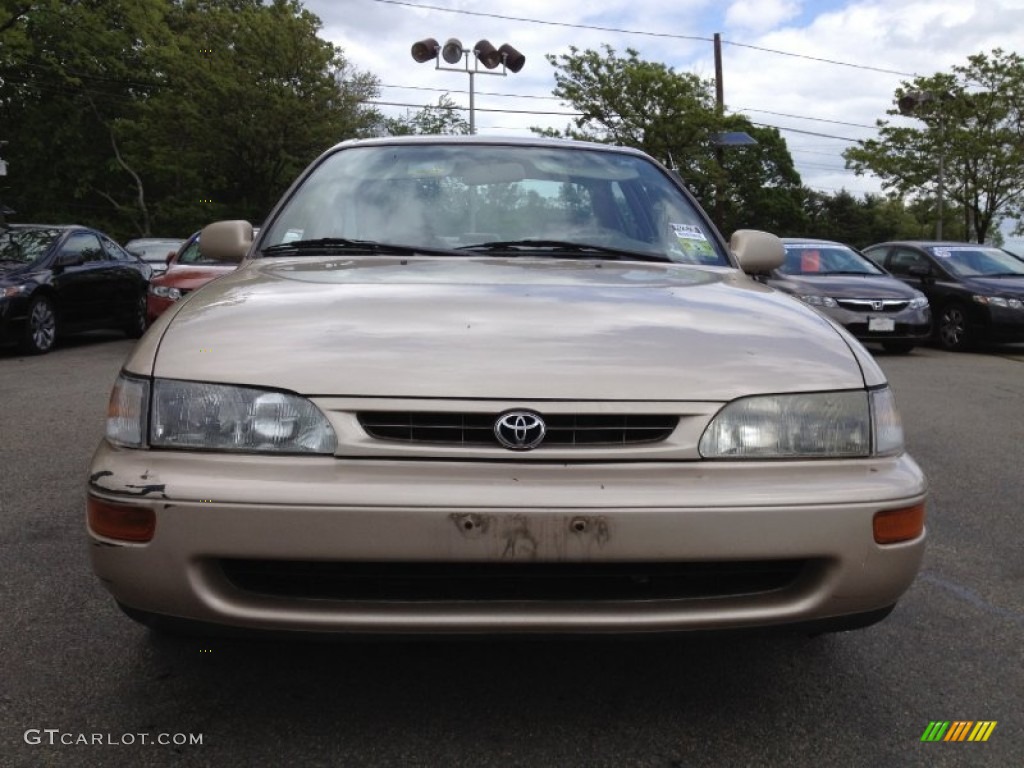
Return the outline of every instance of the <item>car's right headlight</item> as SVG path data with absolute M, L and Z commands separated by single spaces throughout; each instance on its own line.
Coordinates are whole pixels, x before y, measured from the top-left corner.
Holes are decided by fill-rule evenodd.
M 297 453 L 332 454 L 336 447 L 336 435 L 324 414 L 310 400 L 291 393 L 230 385 L 163 379 L 149 380 L 122 375 L 118 379 L 111 397 L 107 423 L 107 438 L 114 444 L 129 447 L 142 447 L 147 444 L 154 447 L 262 453 Z
M 702 435 L 699 445 L 700 456 L 710 459 L 777 459 L 846 458 L 894 455 L 903 451 L 903 433 L 891 391 L 886 387 L 874 390 L 847 391 L 758 396 L 739 399 L 728 404 L 713 418 Z

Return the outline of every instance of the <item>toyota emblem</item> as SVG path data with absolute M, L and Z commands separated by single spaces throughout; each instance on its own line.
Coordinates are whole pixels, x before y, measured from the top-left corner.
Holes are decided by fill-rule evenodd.
M 531 411 L 519 410 L 513 410 L 500 415 L 495 422 L 494 429 L 495 437 L 502 446 L 510 450 L 524 451 L 534 449 L 544 440 L 546 433 L 546 427 L 545 423 L 540 415 Z

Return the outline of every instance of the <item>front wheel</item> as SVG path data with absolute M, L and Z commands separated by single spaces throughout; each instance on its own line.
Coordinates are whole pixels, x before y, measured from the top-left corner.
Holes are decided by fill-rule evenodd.
M 51 350 L 56 340 L 57 332 L 57 322 L 56 313 L 52 300 L 46 296 L 37 296 L 31 302 L 25 327 L 21 342 L 21 347 L 24 352 L 31 354 L 45 354 Z
M 973 339 L 968 322 L 967 312 L 961 305 L 951 304 L 943 308 L 939 316 L 937 331 L 938 339 L 942 347 L 951 351 L 963 351 L 969 349 L 973 344 Z

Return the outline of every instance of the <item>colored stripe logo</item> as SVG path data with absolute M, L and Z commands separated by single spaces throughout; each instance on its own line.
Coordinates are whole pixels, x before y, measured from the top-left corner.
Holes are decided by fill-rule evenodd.
M 970 741 L 975 742 L 983 742 L 988 740 L 997 725 L 997 721 L 930 721 L 921 738 L 921 742 L 935 742 L 939 741 L 956 742 Z

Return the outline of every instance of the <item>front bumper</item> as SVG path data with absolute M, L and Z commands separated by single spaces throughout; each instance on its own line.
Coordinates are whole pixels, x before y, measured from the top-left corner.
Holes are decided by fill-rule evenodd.
M 980 339 L 990 341 L 1011 343 L 1024 341 L 1024 311 L 1016 309 L 991 306 L 987 308 L 987 321 L 982 328 L 977 331 Z
M 874 513 L 923 502 L 926 481 L 909 456 L 878 460 L 756 463 L 679 462 L 566 464 L 402 461 L 245 456 L 115 449 L 104 442 L 94 456 L 89 493 L 97 498 L 152 508 L 157 518 L 155 537 L 145 545 L 116 542 L 90 533 L 93 569 L 120 604 L 145 613 L 248 629 L 378 633 L 635 632 L 743 628 L 807 622 L 878 611 L 893 605 L 911 583 L 920 566 L 925 538 L 879 547 L 871 534 Z M 516 591 L 481 597 L 458 579 L 499 573 L 504 580 L 545 570 L 573 574 L 575 563 L 582 574 L 640 564 L 658 569 L 679 566 L 676 583 L 699 571 L 706 578 L 677 594 L 665 590 L 549 595 Z M 381 574 L 380 584 L 367 591 L 331 590 L 327 583 L 355 566 Z M 425 570 L 449 567 L 456 593 L 425 593 L 412 581 Z M 719 588 L 716 574 L 754 564 L 740 588 Z M 757 586 L 760 572 L 780 563 L 786 572 Z M 292 576 L 300 571 L 309 579 L 305 591 Z
M 925 341 L 932 334 L 932 322 L 930 308 L 906 309 L 899 312 L 858 312 L 839 307 L 830 307 L 823 310 L 832 318 L 858 339 L 867 342 L 890 342 Z M 893 321 L 891 330 L 879 330 L 873 327 L 879 322 Z
M 13 296 L 11 297 L 0 297 L 0 343 L 7 343 L 20 341 L 24 333 L 24 329 L 27 322 L 29 302 L 28 298 L 23 296 Z

